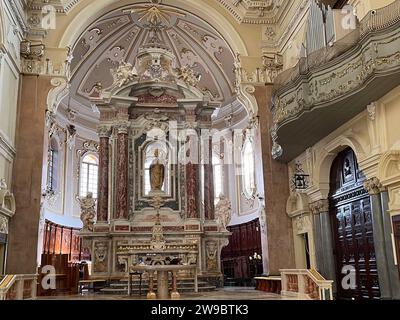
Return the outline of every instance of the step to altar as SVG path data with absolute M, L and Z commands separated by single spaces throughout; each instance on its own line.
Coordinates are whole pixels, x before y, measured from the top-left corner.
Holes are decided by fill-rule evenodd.
M 123 279 L 116 282 L 111 282 L 107 287 L 100 290 L 100 293 L 105 294 L 109 294 L 128 295 L 128 279 Z M 178 280 L 177 284 L 178 292 L 183 293 L 194 292 L 195 288 L 194 279 L 181 279 L 183 280 Z M 198 281 L 198 292 L 210 292 L 216 290 L 216 286 L 211 285 L 207 282 L 203 281 Z M 135 278 L 132 282 L 131 287 L 132 294 L 135 295 L 140 293 L 140 280 Z M 141 291 L 144 296 L 148 290 L 148 280 L 143 278 L 141 285 Z M 157 279 L 154 279 L 153 283 L 155 290 L 157 287 Z M 172 284 L 170 280 L 169 285 L 170 292 L 172 288 Z

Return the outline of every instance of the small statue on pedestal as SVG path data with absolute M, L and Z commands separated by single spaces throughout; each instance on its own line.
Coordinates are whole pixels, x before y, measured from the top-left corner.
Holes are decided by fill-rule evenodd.
M 154 155 L 155 159 L 150 166 L 150 176 L 151 192 L 161 192 L 164 184 L 165 174 L 165 166 L 161 163 L 160 162 L 159 155 L 159 151 L 157 148 L 154 153 Z
M 95 208 L 96 202 L 94 198 L 93 197 L 93 193 L 89 192 L 86 197 L 78 199 L 81 209 L 81 220 L 83 223 L 83 230 L 86 231 L 93 231 L 94 221 L 96 214 Z
M 224 229 L 222 230 L 226 230 L 226 229 L 231 220 L 232 212 L 231 202 L 222 194 L 220 194 L 219 199 L 220 199 L 215 208 L 218 224 Z

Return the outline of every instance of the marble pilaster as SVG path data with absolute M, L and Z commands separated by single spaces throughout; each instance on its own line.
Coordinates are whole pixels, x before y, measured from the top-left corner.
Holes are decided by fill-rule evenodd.
M 35 274 L 37 270 L 38 242 L 43 240 L 38 238 L 42 198 L 42 183 L 43 171 L 46 167 L 47 144 L 45 140 L 46 132 L 45 118 L 48 94 L 53 87 L 50 77 L 34 75 L 21 75 L 20 88 L 18 99 L 17 127 L 15 143 L 18 148 L 14 162 L 12 190 L 16 201 L 16 215 L 10 220 L 6 270 L 6 274 Z
M 272 116 L 270 109 L 272 98 L 272 85 L 267 85 L 247 88 L 249 93 L 255 89 L 254 94 L 258 107 L 258 112 L 261 142 L 263 169 L 263 175 L 265 202 L 266 238 L 265 250 L 262 252 L 266 257 L 266 266 L 264 266 L 264 273 L 268 275 L 280 275 L 280 269 L 295 269 L 295 256 L 293 234 L 293 224 L 291 219 L 286 213 L 286 202 L 290 195 L 288 169 L 288 165 L 274 160 L 271 154 L 272 143 L 270 131 L 273 126 Z

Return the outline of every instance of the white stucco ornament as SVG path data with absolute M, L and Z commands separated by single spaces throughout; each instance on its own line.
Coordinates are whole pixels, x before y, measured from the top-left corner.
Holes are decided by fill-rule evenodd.
M 131 64 L 125 62 L 121 62 L 121 63 L 117 69 L 117 70 L 113 71 L 114 82 L 114 86 L 121 87 L 125 85 L 134 80 L 138 75 L 136 68 Z
M 83 230 L 88 231 L 93 231 L 94 220 L 96 215 L 95 206 L 96 202 L 94 198 L 92 193 L 88 193 L 87 197 L 79 199 L 78 200 L 80 204 L 81 210 L 81 218 L 83 225 Z
M 232 208 L 231 201 L 230 201 L 222 194 L 220 194 L 219 199 L 220 199 L 216 206 L 215 210 L 217 218 L 218 223 L 225 231 L 231 220 L 232 216 Z

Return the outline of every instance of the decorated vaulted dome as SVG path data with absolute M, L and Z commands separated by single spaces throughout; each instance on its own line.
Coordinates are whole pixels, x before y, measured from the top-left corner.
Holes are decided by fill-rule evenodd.
M 90 106 L 89 100 L 98 94 L 98 89 L 107 90 L 112 86 L 114 80 L 113 73 L 120 65 L 125 63 L 135 66 L 144 66 L 147 58 L 154 65 L 167 66 L 174 70 L 177 75 L 199 89 L 209 100 L 219 103 L 223 106 L 233 102 L 236 98 L 234 87 L 235 76 L 233 70 L 235 56 L 226 42 L 216 30 L 198 17 L 190 13 L 174 7 L 156 3 L 134 5 L 117 9 L 103 16 L 93 23 L 81 36 L 73 49 L 73 60 L 71 66 L 72 73 L 71 86 L 73 98 L 82 104 Z M 146 76 L 150 78 L 149 70 L 138 70 L 140 81 L 146 81 Z M 154 69 L 152 77 L 157 72 L 162 72 Z M 154 64 L 158 56 L 161 60 Z

